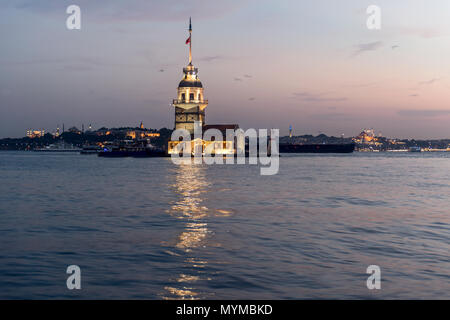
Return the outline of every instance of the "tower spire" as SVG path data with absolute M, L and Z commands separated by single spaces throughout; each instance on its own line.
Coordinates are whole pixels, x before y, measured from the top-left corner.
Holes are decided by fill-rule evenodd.
M 189 37 L 190 41 L 189 42 L 189 64 L 192 64 L 192 27 L 191 18 L 190 16 L 189 25 L 189 32 L 190 36 Z
M 198 76 L 198 69 L 193 66 L 192 61 L 191 39 L 192 33 L 192 19 L 189 17 L 189 27 L 188 25 L 189 36 L 184 44 L 189 45 L 189 65 L 183 68 L 183 76 L 178 86 L 177 93 L 177 98 L 173 100 L 172 104 L 175 109 L 175 129 L 182 129 L 187 130 L 193 135 L 196 127 L 196 122 L 205 123 L 205 110 L 208 105 L 208 101 L 204 97 L 204 93 L 203 86 Z M 173 147 L 179 142 L 173 141 L 169 142 L 169 153 L 173 151 Z

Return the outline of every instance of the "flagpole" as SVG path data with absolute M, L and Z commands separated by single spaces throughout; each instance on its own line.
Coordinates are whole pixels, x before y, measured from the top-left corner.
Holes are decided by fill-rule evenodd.
M 189 64 L 192 64 L 192 29 L 191 18 L 190 16 L 189 31 L 190 35 L 190 39 L 189 46 L 190 44 L 189 51 Z

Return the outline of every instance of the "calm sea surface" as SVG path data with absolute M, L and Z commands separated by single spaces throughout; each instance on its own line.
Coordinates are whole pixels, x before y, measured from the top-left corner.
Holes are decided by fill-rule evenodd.
M 280 174 L 273 176 L 260 176 L 258 167 L 246 165 L 222 166 L 176 166 L 168 159 L 105 159 L 75 154 L 44 154 L 28 152 L 0 152 L 0 298 L 35 298 L 226 299 L 372 298 L 427 298 L 450 299 L 450 153 L 398 154 L 300 155 L 280 158 Z M 69 291 L 66 286 L 66 267 L 73 264 L 81 267 L 82 289 Z M 373 264 L 381 267 L 381 290 L 368 291 L 366 268 Z

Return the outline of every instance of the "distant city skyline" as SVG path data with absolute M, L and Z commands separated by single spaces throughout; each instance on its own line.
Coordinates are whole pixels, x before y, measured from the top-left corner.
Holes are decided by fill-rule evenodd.
M 244 128 L 279 128 L 281 135 L 288 135 L 291 124 L 295 135 L 323 133 L 336 136 L 355 136 L 364 128 L 373 128 L 387 137 L 427 139 L 450 138 L 450 69 L 447 61 L 450 54 L 450 1 L 434 0 L 432 6 L 425 0 L 332 1 L 265 0 L 215 1 L 196 0 L 186 1 L 167 1 L 141 0 L 97 2 L 82 0 L 76 2 L 82 9 L 82 29 L 68 31 L 65 25 L 67 8 L 73 1 L 3 0 L 0 4 L 2 51 L 0 58 L 0 138 L 25 136 L 26 129 L 43 129 L 49 133 L 64 123 L 66 128 L 92 124 L 93 128 L 138 126 L 141 121 L 149 128 L 174 128 L 173 107 L 168 106 L 176 96 L 176 89 L 188 61 L 187 30 L 190 15 L 193 23 L 193 60 L 205 89 L 205 96 L 209 101 L 206 123 L 237 123 Z M 366 8 L 373 3 L 382 9 L 382 30 L 368 30 Z

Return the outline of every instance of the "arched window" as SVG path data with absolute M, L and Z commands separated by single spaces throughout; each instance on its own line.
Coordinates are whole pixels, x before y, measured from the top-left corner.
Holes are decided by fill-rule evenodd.
M 194 93 L 190 93 L 190 100 L 194 100 Z
M 184 101 L 185 101 L 186 98 L 185 93 L 182 93 L 181 97 L 183 102 Z

